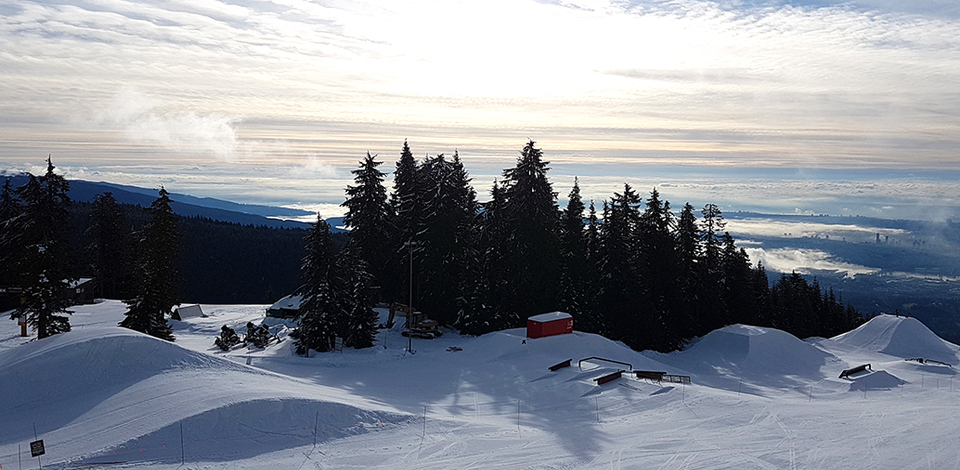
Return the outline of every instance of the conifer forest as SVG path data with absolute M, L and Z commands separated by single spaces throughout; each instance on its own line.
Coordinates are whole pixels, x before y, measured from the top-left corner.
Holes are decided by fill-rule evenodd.
M 567 191 L 567 207 L 560 207 L 542 150 L 531 140 L 521 150 L 514 166 L 503 171 L 484 197 L 478 195 L 458 153 L 417 158 L 405 141 L 393 170 L 391 190 L 378 156 L 367 154 L 353 171 L 353 183 L 345 189 L 345 233 L 333 233 L 320 215 L 311 229 L 276 229 L 173 216 L 165 189 L 149 209 L 117 203 L 109 192 L 98 196 L 93 203 L 72 203 L 66 195 L 69 183 L 57 174 L 48 159 L 48 172 L 15 189 L 6 181 L 0 201 L 0 285 L 23 287 L 27 302 L 16 309 L 42 337 L 69 330 L 69 308 L 56 296 L 72 278 L 96 277 L 99 297 L 125 299 L 130 309 L 122 325 L 163 338 L 174 339 L 162 316 L 182 301 L 214 303 L 269 303 L 293 291 L 305 296 L 295 337 L 299 352 L 329 350 L 334 336 L 343 338 L 347 347 L 373 346 L 377 323 L 372 307 L 379 302 L 409 303 L 441 324 L 472 336 L 525 325 L 527 317 L 556 310 L 572 313 L 577 330 L 598 333 L 638 350 L 670 351 L 682 348 L 692 339 L 726 325 L 740 323 L 778 328 L 800 337 L 835 335 L 858 326 L 864 318 L 829 290 L 795 272 L 770 280 L 762 264 L 754 265 L 726 230 L 722 210 L 710 203 L 699 209 L 686 202 L 677 210 L 655 187 L 644 193 L 627 184 L 604 201 L 583 200 L 577 180 Z

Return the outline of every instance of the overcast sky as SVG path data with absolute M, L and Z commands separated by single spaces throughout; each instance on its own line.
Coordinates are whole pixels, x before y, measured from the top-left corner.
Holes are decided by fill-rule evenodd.
M 798 210 L 842 210 L 850 190 L 880 200 L 885 208 L 912 188 L 925 187 L 944 212 L 960 205 L 956 173 L 960 155 L 960 7 L 955 1 L 859 0 L 841 3 L 825 1 L 531 1 L 527 0 L 429 1 L 178 0 L 146 2 L 120 0 L 0 1 L 0 169 L 29 169 L 49 155 L 72 177 L 147 185 L 174 183 L 174 190 L 249 202 L 288 203 L 337 203 L 350 170 L 367 151 L 380 154 L 390 171 L 406 138 L 419 156 L 459 150 L 483 198 L 494 175 L 512 162 L 527 138 L 535 139 L 553 164 L 561 197 L 577 175 L 591 197 L 607 197 L 627 180 L 646 193 L 653 184 L 690 190 L 676 197 L 710 197 L 711 189 L 731 201 L 756 202 L 757 192 L 723 192 L 755 180 L 772 184 L 787 178 L 792 182 L 765 194 L 782 195 Z M 827 180 L 836 180 L 831 206 L 800 200 Z M 708 174 L 711 167 L 721 174 L 715 185 L 691 179 L 691 174 Z M 865 190 L 861 185 L 882 179 L 891 181 Z M 294 186 L 299 194 L 277 195 Z

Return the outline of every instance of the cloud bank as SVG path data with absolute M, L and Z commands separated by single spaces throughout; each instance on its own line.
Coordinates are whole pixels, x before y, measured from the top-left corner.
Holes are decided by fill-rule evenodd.
M 180 166 L 234 164 L 236 176 L 272 166 L 322 168 L 322 178 L 339 178 L 368 150 L 386 155 L 407 138 L 426 149 L 477 156 L 482 171 L 509 166 L 526 138 L 533 138 L 559 158 L 582 166 L 603 164 L 604 178 L 643 177 L 647 164 L 741 168 L 886 169 L 894 172 L 954 170 L 960 141 L 960 10 L 951 2 L 852 1 L 566 1 L 500 0 L 453 2 L 418 0 L 377 1 L 233 0 L 142 2 L 127 0 L 0 0 L 0 164 L 14 166 L 37 154 L 55 153 L 61 164 L 115 172 L 120 165 L 169 164 L 168 174 Z M 803 200 L 793 206 L 807 210 Z

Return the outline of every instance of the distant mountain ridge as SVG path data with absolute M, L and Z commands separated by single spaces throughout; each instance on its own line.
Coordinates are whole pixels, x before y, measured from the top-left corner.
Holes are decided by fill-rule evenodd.
M 170 193 L 172 201 L 171 207 L 175 214 L 186 217 L 204 217 L 214 220 L 245 225 L 264 226 L 274 228 L 309 228 L 309 224 L 301 222 L 275 219 L 269 217 L 296 217 L 310 215 L 311 211 L 260 205 L 242 204 L 211 198 L 202 198 L 176 193 Z M 92 202 L 95 196 L 107 192 L 111 192 L 118 203 L 148 207 L 158 196 L 157 190 L 110 183 L 79 180 L 70 180 L 70 190 L 68 194 L 73 201 Z M 27 177 L 24 173 L 13 175 L 0 175 L 3 180 L 9 179 L 14 188 L 19 187 L 26 183 Z

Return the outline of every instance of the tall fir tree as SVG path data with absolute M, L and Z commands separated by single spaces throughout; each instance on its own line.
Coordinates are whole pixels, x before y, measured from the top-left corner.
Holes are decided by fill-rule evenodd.
M 372 276 L 367 272 L 364 260 L 349 247 L 345 247 L 336 257 L 336 286 L 338 290 L 339 306 L 342 311 L 342 320 L 334 327 L 339 336 L 344 339 L 344 346 L 359 349 L 373 346 L 376 334 L 379 316 L 373 309 L 374 303 L 369 294 Z
M 88 232 L 91 242 L 88 248 L 93 253 L 93 266 L 97 281 L 100 297 L 115 299 L 120 298 L 121 284 L 125 277 L 125 257 L 127 250 L 126 244 L 127 236 L 125 229 L 126 224 L 124 214 L 110 191 L 94 196 L 92 222 Z
M 318 215 L 317 220 L 305 238 L 305 254 L 301 268 L 302 286 L 298 292 L 303 298 L 299 312 L 298 325 L 291 335 L 295 340 L 296 352 L 301 355 L 308 355 L 310 349 L 320 352 L 325 352 L 331 349 L 336 335 L 333 316 L 338 306 L 331 277 L 334 264 L 334 256 L 329 225 Z
M 421 185 L 421 174 L 419 165 L 414 157 L 407 141 L 405 139 L 393 176 L 393 190 L 390 195 L 390 204 L 393 210 L 394 221 L 391 226 L 393 230 L 386 244 L 390 254 L 388 266 L 389 276 L 396 280 L 394 284 L 386 286 L 394 289 L 385 293 L 387 299 L 404 299 L 403 302 L 409 302 L 408 296 L 411 285 L 410 270 L 405 269 L 409 262 L 409 252 L 407 243 L 415 242 L 422 225 L 421 196 L 423 192 Z
M 466 267 L 469 263 L 468 254 L 473 239 L 470 235 L 477 212 L 476 194 L 470 185 L 470 179 L 456 153 L 450 161 L 441 154 L 436 157 L 426 159 L 420 166 L 422 175 L 420 179 L 422 184 L 421 205 L 423 216 L 422 224 L 416 238 L 416 270 L 419 274 L 422 288 L 418 307 L 441 324 L 452 325 L 458 319 L 463 287 L 461 283 Z
M 678 330 L 680 326 L 680 292 L 679 288 L 680 268 L 677 256 L 672 231 L 674 221 L 669 202 L 661 200 L 658 190 L 654 188 L 647 199 L 646 208 L 641 217 L 639 236 L 640 249 L 643 254 L 640 260 L 640 278 L 644 287 L 644 304 L 647 308 L 648 327 L 646 336 L 649 342 L 648 347 L 660 351 L 670 351 L 679 348 L 683 342 Z
M 621 340 L 633 348 L 646 343 L 649 324 L 642 306 L 642 288 L 639 273 L 640 256 L 638 235 L 641 215 L 639 208 L 642 200 L 629 184 L 625 184 L 623 193 L 615 193 L 612 199 L 604 204 L 600 251 L 598 255 L 598 267 L 599 281 L 597 302 L 600 309 L 606 313 L 606 329 L 603 333 L 612 339 Z
M 699 229 L 694 207 L 688 202 L 684 206 L 677 221 L 674 234 L 675 248 L 679 271 L 678 276 L 678 287 L 680 294 L 678 309 L 679 334 L 683 338 L 691 338 L 703 333 L 703 321 L 701 317 L 698 287 L 700 276 L 700 258 Z
M 14 229 L 20 234 L 17 268 L 18 283 L 23 290 L 23 302 L 14 312 L 14 316 L 26 319 L 27 324 L 36 329 L 39 340 L 71 329 L 68 315 L 70 302 L 63 294 L 71 284 L 69 264 L 70 253 L 68 208 L 71 202 L 68 194 L 69 184 L 63 176 L 55 173 L 55 167 L 48 157 L 46 173 L 38 178 L 30 174 L 27 183 L 16 191 L 24 205 L 22 215 L 15 219 Z
M 21 253 L 19 246 L 21 241 L 20 232 L 17 228 L 17 219 L 22 213 L 22 208 L 8 177 L 5 181 L 0 196 L 0 286 L 7 287 L 14 286 L 17 282 L 17 258 Z
M 367 268 L 375 283 L 395 283 L 393 276 L 386 276 L 389 264 L 393 260 L 388 250 L 392 231 L 391 226 L 395 219 L 383 182 L 385 175 L 377 167 L 382 163 L 376 161 L 376 157 L 367 152 L 366 158 L 360 163 L 360 167 L 352 171 L 355 184 L 346 188 L 347 199 L 342 205 L 348 209 L 344 217 L 344 223 L 350 230 L 349 235 L 353 249 Z M 391 287 L 388 291 L 396 290 Z
M 723 273 L 721 264 L 722 258 L 723 236 L 725 225 L 721 211 L 718 205 L 707 203 L 701 211 L 702 217 L 700 225 L 700 237 L 702 248 L 701 268 L 698 273 L 698 309 L 703 323 L 703 334 L 722 327 L 729 323 L 729 313 L 723 299 L 722 286 Z
M 491 191 L 491 200 L 483 204 L 475 222 L 476 232 L 475 250 L 468 252 L 474 256 L 467 261 L 470 268 L 466 273 L 460 314 L 457 324 L 463 334 L 479 335 L 516 326 L 519 321 L 519 315 L 505 306 L 501 299 L 511 291 L 509 270 L 511 266 L 509 262 L 508 248 L 509 234 L 504 212 L 505 198 L 502 186 L 495 179 Z
M 164 340 L 173 341 L 174 337 L 166 317 L 179 302 L 179 292 L 180 280 L 178 267 L 180 246 L 180 235 L 178 231 L 177 216 L 173 213 L 168 192 L 161 186 L 159 190 L 159 196 L 148 209 L 152 219 L 144 226 L 138 242 L 139 256 L 136 277 L 135 297 L 125 302 L 128 306 L 125 319 L 120 322 L 120 326 L 138 331 Z
M 508 260 L 513 266 L 505 273 L 511 289 L 500 300 L 505 308 L 522 318 L 556 309 L 560 269 L 560 256 L 558 230 L 559 214 L 555 193 L 547 176 L 549 162 L 543 161 L 541 149 L 535 147 L 535 142 L 531 140 L 523 148 L 514 167 L 503 171 L 504 218 L 509 236 L 506 248 Z
M 299 324 L 291 335 L 295 340 L 297 354 L 307 355 L 310 349 L 324 353 L 334 347 L 336 337 L 343 338 L 345 346 L 357 348 L 372 347 L 376 329 L 377 314 L 372 310 L 373 302 L 369 296 L 370 274 L 366 271 L 364 261 L 349 245 L 335 255 L 328 225 L 318 214 L 318 219 L 305 239 L 306 254 L 303 261 L 301 272 L 304 283 L 298 292 L 303 298 L 298 319 Z
M 560 230 L 561 264 L 559 292 L 559 308 L 574 315 L 577 319 L 578 328 L 584 331 L 599 332 L 599 324 L 595 320 L 592 305 L 592 293 L 594 286 L 588 252 L 588 243 L 584 217 L 585 208 L 580 193 L 579 180 L 575 178 L 573 187 L 568 196 L 568 203 L 561 216 Z

